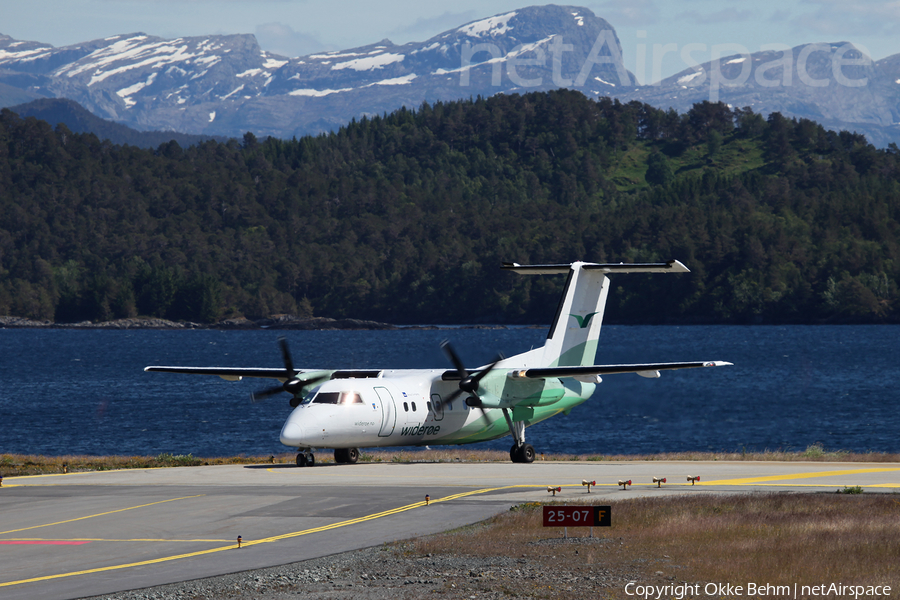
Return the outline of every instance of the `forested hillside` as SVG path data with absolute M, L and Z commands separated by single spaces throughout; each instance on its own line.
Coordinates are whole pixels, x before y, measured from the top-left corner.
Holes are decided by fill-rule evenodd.
M 549 322 L 563 281 L 557 278 L 519 276 L 499 271 L 500 262 L 654 261 L 678 258 L 693 271 L 685 275 L 615 277 L 607 317 L 618 322 L 896 322 L 900 265 L 900 154 L 895 146 L 880 152 L 858 134 L 829 132 L 811 121 L 788 120 L 776 113 L 766 119 L 748 110 L 703 102 L 684 115 L 640 104 L 588 99 L 578 92 L 561 91 L 430 105 L 351 123 L 335 134 L 291 140 L 258 140 L 251 134 L 224 144 L 212 141 L 182 149 L 174 141 L 151 151 L 105 142 L 5 110 L 0 115 L 0 313 L 69 322 L 143 315 L 208 322 L 240 315 L 256 318 L 277 313 L 373 319 L 397 323 Z

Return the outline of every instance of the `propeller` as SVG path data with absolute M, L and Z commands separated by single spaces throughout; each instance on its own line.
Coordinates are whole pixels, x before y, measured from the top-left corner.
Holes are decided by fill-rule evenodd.
M 325 380 L 330 379 L 328 375 L 320 376 L 308 379 L 303 379 L 297 376 L 300 374 L 294 369 L 291 353 L 286 339 L 283 336 L 278 338 L 279 343 L 285 368 L 286 381 L 282 384 L 251 393 L 251 402 L 257 403 L 267 398 L 285 391 L 295 397 L 290 400 L 291 407 L 296 407 L 302 401 L 295 395 L 301 392 L 303 388 Z
M 459 389 L 451 394 L 443 403 L 450 404 L 462 394 L 468 394 L 475 397 L 479 403 L 476 405 L 471 404 L 467 401 L 469 405 L 478 408 L 484 416 L 485 410 L 481 405 L 478 390 L 481 379 L 485 376 L 503 359 L 502 355 L 498 355 L 494 361 L 488 366 L 481 370 L 470 374 L 465 368 L 462 362 L 447 339 L 441 342 L 441 347 L 455 367 L 460 378 Z

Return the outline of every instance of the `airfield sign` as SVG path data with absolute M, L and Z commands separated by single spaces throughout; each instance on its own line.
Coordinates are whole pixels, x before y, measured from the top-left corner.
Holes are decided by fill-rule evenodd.
M 611 506 L 545 506 L 543 508 L 543 527 L 611 526 Z

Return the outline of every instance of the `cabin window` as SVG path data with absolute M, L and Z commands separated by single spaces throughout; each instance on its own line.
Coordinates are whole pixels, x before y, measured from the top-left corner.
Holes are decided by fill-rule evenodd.
M 403 402 L 404 411 L 407 412 L 409 411 L 408 403 L 407 402 Z
M 312 403 L 333 404 L 364 404 L 359 394 L 355 392 L 319 392 L 312 401 Z
M 415 413 L 416 409 L 417 411 L 415 402 L 411 402 L 412 409 Z
M 430 412 L 432 412 L 432 405 L 430 401 L 428 401 L 426 402 L 427 410 Z

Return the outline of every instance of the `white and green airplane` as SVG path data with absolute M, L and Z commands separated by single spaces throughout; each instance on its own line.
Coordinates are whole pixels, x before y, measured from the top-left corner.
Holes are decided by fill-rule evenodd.
M 659 377 L 660 371 L 731 365 L 722 361 L 603 365 L 593 365 L 611 276 L 630 273 L 685 273 L 690 271 L 677 260 L 664 263 L 636 264 L 604 264 L 577 262 L 571 264 L 537 265 L 503 264 L 503 269 L 526 275 L 567 274 L 568 280 L 545 345 L 474 369 L 467 369 L 447 341 L 441 345 L 455 368 L 446 369 L 361 370 L 295 369 L 285 339 L 280 339 L 284 368 L 251 368 L 148 366 L 144 371 L 215 375 L 232 382 L 248 377 L 277 379 L 281 384 L 251 395 L 254 401 L 283 392 L 290 394 L 293 410 L 281 429 L 281 443 L 298 449 L 297 466 L 313 466 L 316 449 L 332 449 L 338 463 L 356 463 L 361 447 L 452 445 L 474 443 L 511 435 L 514 441 L 509 453 L 513 462 L 532 463 L 536 450 L 525 442 L 525 427 L 570 410 L 589 399 L 604 375 L 632 373 L 651 378 Z

